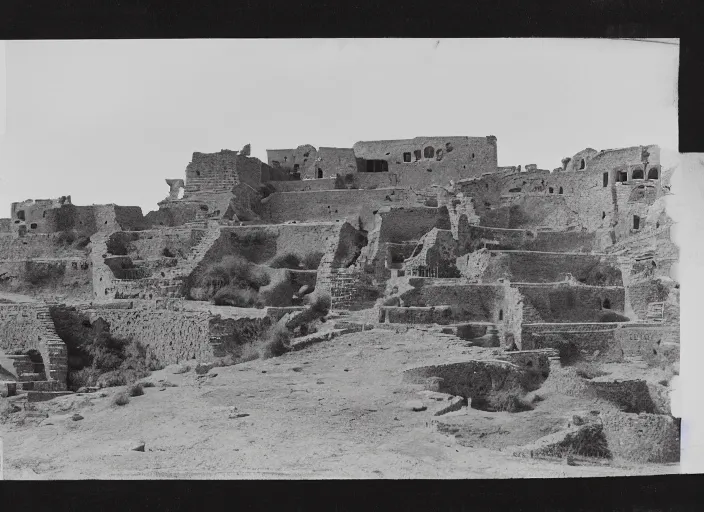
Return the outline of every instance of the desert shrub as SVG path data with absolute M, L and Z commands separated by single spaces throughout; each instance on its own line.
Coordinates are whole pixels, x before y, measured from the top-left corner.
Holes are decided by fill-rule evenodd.
M 150 388 L 155 387 L 155 383 L 150 381 L 146 381 L 141 383 L 144 388 Z
M 307 253 L 304 257 L 302 261 L 303 264 L 306 269 L 314 270 L 318 268 L 322 259 L 324 255 L 323 252 L 316 251 L 314 252 Z
M 300 258 L 296 255 L 291 253 L 287 253 L 282 255 L 277 256 L 270 261 L 269 266 L 272 268 L 276 268 L 299 269 L 301 266 L 301 262 Z
M 628 322 L 629 318 L 614 312 L 607 312 L 602 314 L 599 318 L 599 322 L 607 323 L 610 322 Z
M 250 288 L 238 288 L 232 285 L 227 285 L 216 292 L 212 299 L 214 304 L 245 308 L 252 307 L 260 307 L 262 304 L 258 292 Z
M 25 281 L 33 285 L 42 285 L 54 280 L 63 276 L 65 272 L 65 267 L 63 263 L 55 264 L 50 264 L 31 261 L 26 261 L 24 268 L 24 277 Z
M 83 387 L 95 386 L 100 375 L 100 371 L 92 367 L 85 367 L 76 371 L 69 371 L 68 376 L 68 387 L 72 390 L 77 390 Z
M 496 412 L 507 412 L 514 413 L 532 410 L 534 407 L 530 401 L 526 400 L 522 394 L 517 391 L 512 390 L 508 391 L 500 391 L 495 393 L 486 400 L 485 409 Z
M 268 330 L 265 333 L 262 340 L 259 344 L 259 356 L 263 359 L 280 356 L 289 350 L 289 344 L 291 337 L 291 333 L 284 325 L 277 323 Z
M 143 387 L 144 387 L 142 383 L 135 383 L 129 387 L 128 392 L 129 396 L 132 397 L 140 396 L 144 395 L 144 391 Z
M 60 231 L 54 239 L 55 245 L 62 245 L 66 246 L 74 243 L 76 239 L 75 233 L 71 231 Z
M 577 375 L 583 378 L 587 379 L 591 379 L 609 374 L 601 369 L 593 362 L 582 361 L 575 365 L 575 371 Z
M 270 289 L 260 293 L 261 301 L 268 306 L 281 307 L 292 306 L 292 297 L 296 291 L 288 281 L 282 281 L 274 286 Z
M 116 394 L 113 400 L 113 404 L 117 406 L 123 406 L 128 404 L 130 400 L 130 399 L 127 393 L 123 392 Z
M 260 287 L 265 286 L 271 281 L 267 273 L 242 257 L 233 255 L 227 255 L 219 262 L 209 265 L 200 276 L 198 280 L 198 286 L 216 288 L 232 285 L 238 288 L 251 288 L 258 292 Z
M 237 362 L 245 362 L 254 360 L 259 358 L 260 354 L 257 346 L 253 343 L 249 343 L 242 346 Z
M 107 252 L 111 255 L 121 255 L 125 256 L 129 254 L 131 247 L 130 241 L 126 235 L 121 233 L 116 233 L 109 237 L 106 243 Z

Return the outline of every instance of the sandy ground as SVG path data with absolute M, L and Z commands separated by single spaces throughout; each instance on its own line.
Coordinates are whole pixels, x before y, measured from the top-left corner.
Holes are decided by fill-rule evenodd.
M 416 412 L 407 407 L 407 401 L 420 399 L 419 387 L 401 383 L 401 372 L 408 367 L 460 358 L 491 357 L 490 349 L 470 348 L 428 332 L 412 331 L 403 334 L 380 330 L 349 334 L 278 358 L 213 369 L 203 377 L 192 371 L 175 375 L 173 366 L 152 374 L 147 380 L 158 383 L 122 407 L 112 405 L 112 397 L 124 388 L 113 388 L 96 393 L 68 396 L 37 404 L 35 413 L 13 413 L 26 418 L 24 424 L 4 423 L 0 427 L 4 439 L 5 479 L 154 479 L 158 478 L 227 479 L 489 478 L 519 478 L 635 475 L 679 472 L 678 465 L 652 465 L 570 466 L 558 462 L 515 458 L 502 451 L 460 445 L 454 437 L 439 433 L 434 423 L 432 403 L 426 411 Z M 145 443 L 145 452 L 129 450 L 137 440 Z M 467 408 L 466 415 L 477 414 L 478 421 L 488 413 Z M 165 379 L 178 386 L 162 388 L 158 382 Z M 84 417 L 80 421 L 71 420 L 76 411 Z M 48 417 L 27 417 L 44 412 Z

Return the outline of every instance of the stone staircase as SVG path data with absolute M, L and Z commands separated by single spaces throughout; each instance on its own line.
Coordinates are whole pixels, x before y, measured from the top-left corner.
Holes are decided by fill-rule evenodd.
M 181 280 L 187 277 L 193 272 L 203 259 L 206 254 L 212 247 L 219 238 L 221 233 L 219 225 L 216 221 L 208 221 L 203 235 L 195 246 L 191 250 L 186 259 L 181 261 L 177 266 L 170 268 L 164 272 L 163 280 Z

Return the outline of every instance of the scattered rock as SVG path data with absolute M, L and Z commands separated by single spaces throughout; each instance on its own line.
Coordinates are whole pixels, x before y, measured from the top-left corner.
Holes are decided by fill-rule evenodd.
M 130 448 L 131 451 L 145 452 L 145 443 L 141 441 L 133 444 Z
M 84 386 L 85 387 L 80 387 L 77 391 L 77 393 L 86 393 L 88 392 L 88 388 Z
M 425 411 L 428 408 L 419 400 L 412 400 L 408 402 L 407 401 L 406 406 L 407 408 L 415 412 Z
M 246 417 L 251 415 L 248 413 L 238 413 L 234 412 L 229 415 L 230 420 L 231 419 L 241 418 Z
M 323 384 L 325 383 L 321 380 L 319 380 L 315 382 L 317 383 L 315 384 Z
M 572 419 L 572 423 L 576 426 L 581 426 L 585 424 L 585 421 L 581 416 L 577 415 L 573 415 Z
M 74 413 L 72 416 L 72 420 L 75 421 L 79 421 L 84 419 L 85 418 L 81 415 L 77 413 Z
M 267 373 L 267 371 L 266 370 L 262 370 L 261 373 Z

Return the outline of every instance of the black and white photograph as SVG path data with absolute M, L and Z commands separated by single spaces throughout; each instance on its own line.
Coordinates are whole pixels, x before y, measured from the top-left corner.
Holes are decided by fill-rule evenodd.
M 0 475 L 6 480 L 293 480 L 522 479 L 666 475 L 697 470 L 683 449 L 688 440 L 680 371 L 681 345 L 698 343 L 698 333 L 680 328 L 681 242 L 704 224 L 684 198 L 704 194 L 703 158 L 678 153 L 678 39 L 448 39 L 230 39 L 6 40 L 0 45 Z

